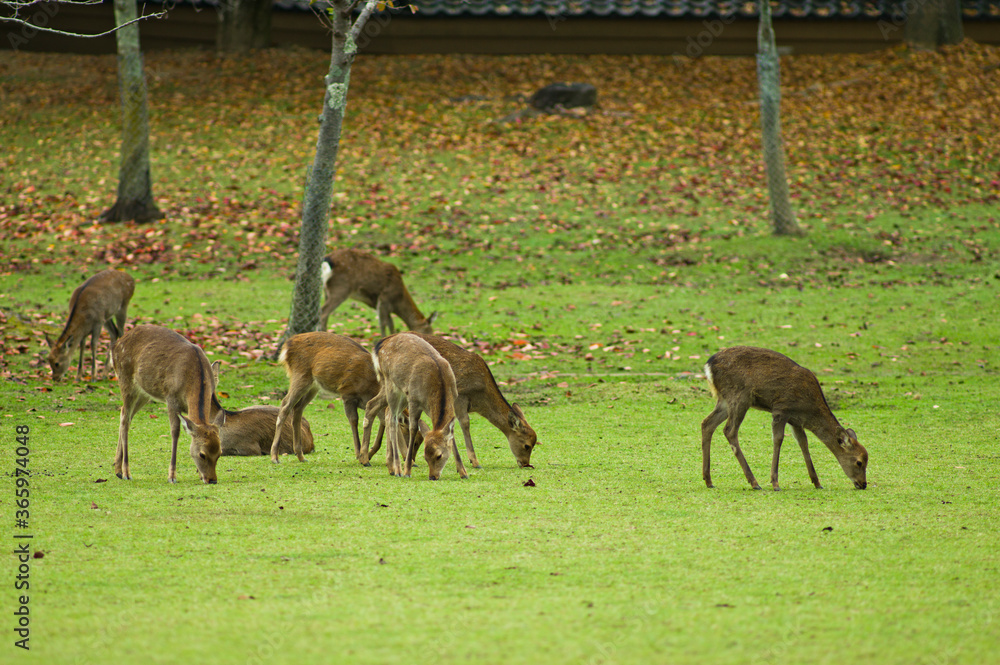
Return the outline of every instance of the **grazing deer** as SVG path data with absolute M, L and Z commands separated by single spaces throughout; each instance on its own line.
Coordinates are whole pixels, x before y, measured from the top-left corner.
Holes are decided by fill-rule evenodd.
M 385 392 L 381 391 L 369 403 L 373 411 L 381 410 L 381 416 L 382 423 L 392 423 L 392 418 Z M 395 423 L 402 441 L 409 441 L 409 416 L 408 411 L 404 410 L 404 416 L 399 422 Z M 429 432 L 429 428 L 423 420 L 418 420 L 418 432 L 413 444 L 418 451 L 422 444 L 424 436 Z M 366 418 L 363 422 L 364 431 L 363 436 L 363 451 L 367 451 L 370 440 L 371 426 L 371 421 L 368 417 L 368 409 L 366 408 Z M 386 445 L 386 464 L 393 476 L 398 474 L 393 473 L 394 466 L 391 447 Z M 368 454 L 366 452 L 366 459 L 370 460 L 382 445 L 380 439 Z
M 144 324 L 135 327 L 119 339 L 113 350 L 113 364 L 119 379 L 123 403 L 121 413 L 118 445 L 113 469 L 119 478 L 130 480 L 128 448 L 128 433 L 131 421 L 137 411 L 151 400 L 166 403 L 170 425 L 172 444 L 168 478 L 171 483 L 176 482 L 176 464 L 178 440 L 181 426 L 192 438 L 190 452 L 203 482 L 213 484 L 217 483 L 216 464 L 222 450 L 218 426 L 212 420 L 221 408 L 215 396 L 217 366 L 212 365 L 202 349 L 175 331 L 158 326 Z
M 451 365 L 457 384 L 458 396 L 455 402 L 455 415 L 461 426 L 470 462 L 474 468 L 482 468 L 475 453 L 471 436 L 469 413 L 479 413 L 506 436 L 512 452 L 520 468 L 533 468 L 530 463 L 532 451 L 537 442 L 537 437 L 518 405 L 508 403 L 502 394 L 487 364 L 481 357 L 437 336 L 412 333 L 429 343 Z M 378 442 L 369 454 L 369 459 L 378 451 Z
M 109 331 L 111 350 L 124 331 L 128 306 L 134 291 L 135 281 L 128 273 L 113 269 L 107 269 L 92 276 L 76 289 L 71 296 L 69 306 L 69 318 L 59 338 L 55 341 L 46 333 L 45 338 L 50 348 L 47 360 L 51 368 L 54 380 L 59 381 L 70 365 L 72 352 L 79 348 L 77 381 L 82 378 L 83 357 L 87 337 L 91 338 L 91 380 L 96 379 L 96 353 L 102 326 Z M 106 379 L 112 362 L 109 351 L 109 361 L 103 370 Z
M 274 438 L 278 407 L 270 405 L 257 405 L 234 411 L 219 408 L 212 420 L 218 426 L 222 449 L 222 455 L 249 456 L 268 455 Z M 279 439 L 279 454 L 287 454 L 293 452 L 293 433 L 291 421 L 286 420 L 283 425 Z M 307 420 L 303 418 L 301 422 L 302 448 L 304 455 L 314 451 L 314 438 Z
M 321 267 L 325 294 L 325 301 L 321 310 L 320 330 L 327 330 L 329 317 L 334 310 L 347 299 L 356 300 L 377 311 L 381 336 L 395 333 L 392 317 L 393 313 L 404 321 L 410 330 L 430 334 L 437 312 L 425 318 L 410 295 L 402 279 L 400 271 L 393 265 L 364 252 L 353 249 L 340 249 L 325 257 Z
M 274 435 L 270 450 L 272 461 L 279 462 L 279 434 L 290 414 L 293 437 L 293 451 L 300 461 L 304 461 L 300 422 L 304 409 L 320 391 L 341 395 L 347 418 L 352 428 L 355 456 L 367 466 L 367 458 L 362 458 L 359 435 L 357 411 L 378 393 L 379 388 L 371 355 L 363 346 L 348 337 L 328 332 L 310 332 L 296 335 L 285 342 L 278 360 L 284 366 L 290 382 L 289 389 L 278 410 Z M 380 427 L 378 439 L 383 435 Z
M 786 424 L 790 425 L 803 454 L 810 478 L 816 488 L 821 488 L 808 448 L 805 430 L 810 430 L 830 449 L 857 489 L 865 489 L 868 454 L 851 429 L 844 429 L 830 410 L 816 376 L 784 355 L 768 349 L 739 346 L 721 350 L 708 359 L 704 369 L 711 393 L 718 401 L 716 407 L 702 422 L 703 477 L 707 487 L 713 488 L 710 472 L 710 448 L 713 432 L 728 417 L 724 433 L 752 489 L 761 489 L 742 453 L 738 440 L 738 431 L 748 408 L 754 408 L 772 413 L 773 454 L 771 468 L 771 483 L 775 491 L 779 490 L 778 477 L 779 455 Z
M 448 362 L 428 343 L 416 335 L 408 333 L 399 333 L 380 340 L 372 353 L 373 363 L 381 385 L 380 392 L 366 407 L 365 421 L 366 439 L 372 422 L 372 416 L 382 411 L 382 404 L 387 404 L 391 415 L 387 442 L 390 472 L 394 475 L 410 477 L 417 447 L 416 440 L 421 415 L 426 413 L 431 421 L 430 429 L 424 432 L 424 456 L 428 465 L 430 481 L 439 479 L 450 452 L 454 449 L 458 471 L 462 479 L 468 476 L 457 450 L 454 439 L 455 402 L 457 395 L 455 376 Z M 404 446 L 400 431 L 404 424 L 409 428 Z

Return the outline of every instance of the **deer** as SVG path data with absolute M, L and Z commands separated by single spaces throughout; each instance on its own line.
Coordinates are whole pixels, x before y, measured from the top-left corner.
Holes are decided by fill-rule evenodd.
M 505 435 L 512 453 L 520 468 L 533 468 L 530 459 L 534 446 L 538 444 L 536 433 L 527 422 L 523 412 L 517 404 L 510 404 L 503 396 L 489 367 L 481 357 L 460 347 L 452 342 L 437 336 L 410 332 L 425 341 L 443 356 L 453 370 L 457 385 L 458 396 L 455 402 L 455 415 L 461 427 L 470 464 L 474 468 L 482 468 L 474 449 L 471 434 L 469 413 L 478 413 Z M 369 459 L 378 451 L 378 441 L 375 446 L 368 454 Z
M 168 478 L 171 483 L 176 483 L 177 447 L 181 427 L 192 437 L 190 452 L 202 481 L 208 484 L 217 484 L 216 464 L 222 451 L 219 428 L 213 418 L 221 408 L 215 395 L 218 365 L 211 364 L 202 349 L 175 331 L 155 325 L 143 324 L 133 328 L 120 338 L 113 349 L 113 363 L 120 385 L 122 401 L 118 444 L 113 468 L 117 477 L 126 480 L 132 480 L 129 467 L 128 436 L 131 421 L 140 408 L 152 400 L 166 404 L 170 426 L 172 443 Z
M 770 481 L 774 490 L 779 491 L 778 472 L 779 456 L 786 425 L 790 425 L 804 457 L 809 476 L 816 489 L 822 489 L 809 452 L 806 430 L 813 432 L 835 456 L 847 476 L 857 489 L 866 489 L 867 450 L 860 444 L 854 431 L 843 428 L 830 409 L 815 374 L 784 355 L 769 349 L 739 346 L 721 350 L 709 358 L 704 369 L 710 392 L 718 400 L 715 409 L 702 421 L 703 478 L 708 488 L 713 488 L 710 472 L 710 445 L 715 430 L 726 419 L 724 433 L 751 487 L 756 490 L 761 489 L 746 461 L 738 442 L 738 432 L 744 417 L 750 407 L 772 413 L 773 452 Z
M 395 476 L 410 477 L 417 447 L 416 440 L 418 433 L 423 433 L 424 453 L 430 480 L 438 480 L 451 452 L 455 454 L 458 473 L 463 479 L 468 477 L 454 441 L 455 402 L 458 395 L 455 376 L 450 365 L 431 345 L 417 335 L 404 332 L 385 337 L 377 343 L 372 354 L 372 361 L 379 379 L 380 391 L 366 406 L 364 425 L 367 439 L 373 417 L 387 405 L 391 416 L 388 431 L 387 455 L 390 473 Z M 431 421 L 430 427 L 420 428 L 420 418 L 425 412 Z M 404 424 L 408 429 L 405 443 L 401 434 Z
M 91 342 L 91 381 L 96 379 L 96 359 L 101 327 L 106 328 L 110 336 L 109 360 L 104 369 L 104 378 L 108 377 L 109 367 L 113 364 L 110 351 L 124 332 L 128 306 L 134 292 L 135 282 L 131 275 L 115 269 L 107 269 L 92 276 L 73 291 L 69 304 L 69 317 L 59 337 L 55 340 L 46 332 L 45 338 L 50 350 L 47 359 L 51 369 L 54 381 L 59 382 L 70 365 L 73 351 L 79 349 L 77 380 L 81 380 L 83 373 L 83 358 L 87 337 Z
M 379 386 L 371 356 L 367 349 L 351 338 L 331 332 L 319 331 L 297 334 L 286 341 L 279 355 L 279 361 L 284 367 L 289 380 L 289 388 L 278 409 L 270 452 L 272 462 L 279 463 L 280 434 L 287 419 L 291 416 L 293 443 L 292 452 L 303 462 L 302 412 L 319 392 L 337 394 L 342 398 L 347 419 L 352 429 L 355 457 L 366 466 L 370 464 L 362 456 L 358 426 L 358 410 L 378 393 Z M 378 439 L 381 440 L 384 424 L 379 429 Z
M 432 325 L 437 316 L 435 311 L 428 318 L 423 315 L 413 300 L 402 279 L 400 271 L 393 265 L 363 251 L 348 248 L 335 251 L 325 257 L 321 265 L 321 279 L 324 286 L 325 300 L 321 309 L 319 330 L 327 331 L 329 318 L 333 311 L 347 299 L 353 299 L 377 311 L 380 333 L 384 337 L 395 332 L 392 315 L 398 316 L 411 330 L 428 334 L 432 334 Z
M 211 421 L 219 428 L 219 432 L 223 456 L 253 456 L 270 454 L 279 408 L 272 405 L 257 405 L 234 411 L 218 407 Z M 286 420 L 283 425 L 279 439 L 279 454 L 288 454 L 293 452 L 293 433 L 291 421 Z M 314 451 L 314 438 L 307 420 L 303 418 L 301 422 L 302 450 L 305 455 Z

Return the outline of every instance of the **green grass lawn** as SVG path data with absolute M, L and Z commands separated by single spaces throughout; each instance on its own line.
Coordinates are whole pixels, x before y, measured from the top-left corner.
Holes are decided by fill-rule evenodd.
M 753 60 L 624 58 L 359 58 L 355 67 L 329 244 L 366 247 L 397 264 L 423 312 L 440 311 L 439 330 L 486 357 L 508 399 L 521 405 L 539 438 L 531 469 L 518 469 L 503 436 L 474 414 L 472 432 L 483 468 L 461 481 L 450 463 L 439 482 L 428 482 L 422 461 L 411 480 L 389 477 L 380 460 L 364 469 L 354 459 L 340 401 L 316 400 L 306 411 L 317 445 L 305 462 L 223 457 L 217 486 L 201 485 L 181 437 L 177 485 L 168 484 L 169 429 L 163 405 L 147 405 L 132 422 L 130 483 L 112 474 L 120 401 L 115 381 L 51 383 L 41 331 L 61 329 L 69 296 L 82 277 L 114 264 L 137 277 L 129 320 L 183 330 L 223 364 L 219 395 L 227 408 L 279 403 L 288 380 L 269 358 L 289 313 L 301 187 L 313 144 L 323 54 L 277 51 L 257 60 L 248 79 L 243 62 L 200 53 L 149 54 L 155 190 L 167 218 L 157 225 L 100 227 L 92 222 L 112 201 L 117 165 L 114 59 L 1 53 L 2 206 L 0 458 L 8 478 L 4 534 L 11 552 L 30 534 L 30 590 L 16 591 L 19 561 L 12 552 L 0 574 L 5 635 L 0 662 L 77 663 L 410 663 L 992 663 L 1000 640 L 1000 472 L 997 314 L 1000 296 L 1000 146 L 981 137 L 1000 135 L 989 94 L 1000 51 L 970 45 L 940 54 L 801 57 L 782 62 L 790 175 L 807 238 L 771 238 L 756 139 Z M 751 491 L 719 430 L 713 443 L 713 491 L 701 481 L 700 422 L 714 406 L 700 373 L 711 353 L 737 343 L 776 348 L 817 373 L 836 416 L 869 450 L 868 490 L 856 491 L 825 446 L 809 436 L 823 490 L 814 490 L 790 432 L 780 462 L 782 492 Z M 585 119 L 542 118 L 510 126 L 491 125 L 536 86 L 538 64 L 557 79 L 602 81 L 601 110 Z M 752 411 L 740 431 L 743 450 L 758 479 L 767 480 L 771 449 L 769 415 Z M 331 318 L 331 329 L 373 346 L 379 332 L 374 311 L 346 303 Z M 16 527 L 17 427 L 29 427 L 29 526 Z M 901 94 L 932 69 L 955 84 L 955 94 Z M 15 647 L 19 594 L 29 595 L 30 652 Z M 813 83 L 854 80 L 862 72 L 867 82 L 813 91 Z M 923 123 L 958 117 L 927 139 Z M 449 99 L 480 92 L 488 99 L 470 104 Z M 381 122 L 367 108 L 390 110 Z

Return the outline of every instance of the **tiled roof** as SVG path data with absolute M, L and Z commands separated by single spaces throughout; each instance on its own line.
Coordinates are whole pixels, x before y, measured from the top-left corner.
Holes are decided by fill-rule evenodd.
M 398 6 L 415 5 L 422 16 L 526 16 L 538 15 L 559 16 L 598 16 L 699 18 L 713 16 L 728 16 L 757 17 L 757 6 L 755 0 L 396 0 Z M 904 5 L 915 0 L 779 0 L 772 10 L 772 16 L 780 18 L 862 18 L 901 17 L 905 15 Z M 964 19 L 1000 19 L 1000 0 L 961 0 Z M 322 0 L 274 0 L 274 6 L 281 9 L 307 11 L 323 8 L 327 4 Z M 185 4 L 200 6 L 218 6 L 219 0 L 180 0 Z
M 421 15 L 559 15 L 697 17 L 739 15 L 749 17 L 757 17 L 756 2 L 733 0 L 413 0 Z M 781 0 L 771 13 L 775 17 L 810 17 L 873 18 L 903 15 L 904 0 Z M 1000 18 L 1000 0 L 961 0 L 964 14 L 967 18 L 982 17 Z M 276 4 L 283 2 L 292 3 L 296 0 L 276 0 Z

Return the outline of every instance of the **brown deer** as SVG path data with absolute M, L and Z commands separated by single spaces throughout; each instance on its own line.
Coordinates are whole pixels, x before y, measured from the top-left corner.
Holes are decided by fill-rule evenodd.
M 348 298 L 358 301 L 377 311 L 381 336 L 395 333 L 392 317 L 393 313 L 404 321 L 410 330 L 430 334 L 437 312 L 425 318 L 410 295 L 402 279 L 400 271 L 393 265 L 379 259 L 368 253 L 353 249 L 340 249 L 326 256 L 321 266 L 325 295 L 325 301 L 322 307 L 319 330 L 327 330 L 329 317 L 334 310 Z
M 71 355 L 78 347 L 79 353 L 77 380 L 82 378 L 84 353 L 87 337 L 91 339 L 91 380 L 96 380 L 96 355 L 102 326 L 109 331 L 111 350 L 124 331 L 128 306 L 134 292 L 135 282 L 130 274 L 114 269 L 108 269 L 91 276 L 72 293 L 69 305 L 69 317 L 59 338 L 55 341 L 46 333 L 45 338 L 50 348 L 47 360 L 51 368 L 54 380 L 59 381 L 71 364 Z M 104 370 L 104 377 L 108 376 L 111 360 L 109 351 L 109 361 Z
M 357 342 L 345 336 L 327 332 L 310 332 L 296 335 L 286 341 L 279 356 L 279 361 L 284 367 L 290 383 L 288 392 L 282 401 L 276 417 L 276 428 L 270 450 L 272 461 L 279 462 L 279 434 L 290 414 L 293 437 L 293 451 L 301 462 L 305 459 L 302 455 L 304 451 L 300 425 L 304 409 L 321 391 L 342 396 L 345 412 L 352 429 L 356 458 L 367 466 L 367 459 L 362 459 L 358 426 L 358 410 L 378 393 L 379 387 L 370 353 Z M 383 430 L 380 426 L 379 440 Z
M 752 489 L 761 489 L 742 453 L 738 440 L 738 431 L 749 407 L 772 413 L 773 454 L 771 468 L 771 483 L 775 491 L 779 490 L 778 477 L 779 455 L 786 424 L 790 425 L 803 454 L 810 478 L 816 488 L 821 488 L 809 451 L 805 429 L 811 430 L 830 450 L 857 489 L 866 489 L 867 450 L 858 442 L 855 431 L 843 428 L 830 410 L 816 376 L 784 355 L 768 349 L 740 346 L 721 350 L 707 360 L 704 369 L 711 393 L 718 400 L 715 408 L 702 422 L 703 477 L 707 487 L 713 488 L 710 472 L 710 448 L 713 432 L 728 417 L 724 433 Z
M 219 429 L 222 451 L 222 455 L 246 456 L 269 455 L 274 435 L 279 408 L 271 405 L 257 405 L 234 411 L 218 408 L 212 420 Z M 287 454 L 293 452 L 293 433 L 291 421 L 286 420 L 283 425 L 279 439 L 279 454 Z M 307 420 L 303 418 L 301 422 L 302 448 L 304 455 L 314 451 L 314 438 Z
M 381 391 L 369 403 L 373 410 L 382 409 L 381 417 L 382 423 L 392 423 L 392 418 L 385 392 Z M 408 411 L 404 410 L 404 417 L 396 423 L 401 441 L 409 441 L 409 416 Z M 413 444 L 418 451 L 422 444 L 424 436 L 429 432 L 429 428 L 423 420 L 418 420 L 418 432 Z M 368 411 L 366 407 L 366 418 L 363 423 L 362 451 L 367 450 L 370 441 L 371 421 L 367 419 Z M 393 475 L 399 475 L 392 472 L 394 468 L 391 447 L 386 445 L 386 464 Z M 366 455 L 366 459 L 370 460 L 381 447 L 381 439 Z
M 382 410 L 381 404 L 387 404 L 391 415 L 388 431 L 388 451 L 390 472 L 394 475 L 410 477 L 417 447 L 416 440 L 421 415 L 426 413 L 431 421 L 430 428 L 424 432 L 424 456 L 428 466 L 430 481 L 439 479 L 450 452 L 454 449 L 458 471 L 462 478 L 468 477 L 454 442 L 455 401 L 457 397 L 455 376 L 448 362 L 428 343 L 416 335 L 408 333 L 399 333 L 380 340 L 371 354 L 381 388 L 378 395 L 366 405 L 365 423 L 366 439 L 374 415 Z M 404 442 L 399 432 L 404 424 L 408 427 L 408 437 Z
M 158 326 L 144 324 L 135 327 L 119 339 L 113 350 L 113 364 L 119 380 L 123 402 L 121 413 L 118 445 L 113 469 L 119 478 L 130 480 L 128 445 L 128 433 L 131 421 L 138 410 L 151 400 L 166 403 L 170 425 L 172 444 L 168 478 L 171 483 L 176 482 L 176 466 L 178 439 L 181 427 L 192 437 L 190 452 L 203 482 L 213 484 L 217 483 L 216 464 L 222 450 L 218 426 L 212 420 L 220 408 L 215 393 L 217 366 L 213 367 L 202 349 L 175 331 Z
M 511 450 L 520 468 L 531 468 L 530 459 L 534 447 L 537 443 L 537 437 L 518 405 L 508 403 L 502 394 L 486 362 L 478 355 L 468 351 L 449 341 L 436 336 L 411 332 L 427 342 L 442 355 L 452 368 L 457 382 L 458 397 L 455 402 L 455 415 L 461 426 L 470 462 L 474 468 L 482 468 L 475 453 L 471 436 L 469 413 L 479 413 L 506 436 Z M 368 454 L 369 459 L 378 451 L 378 442 Z

